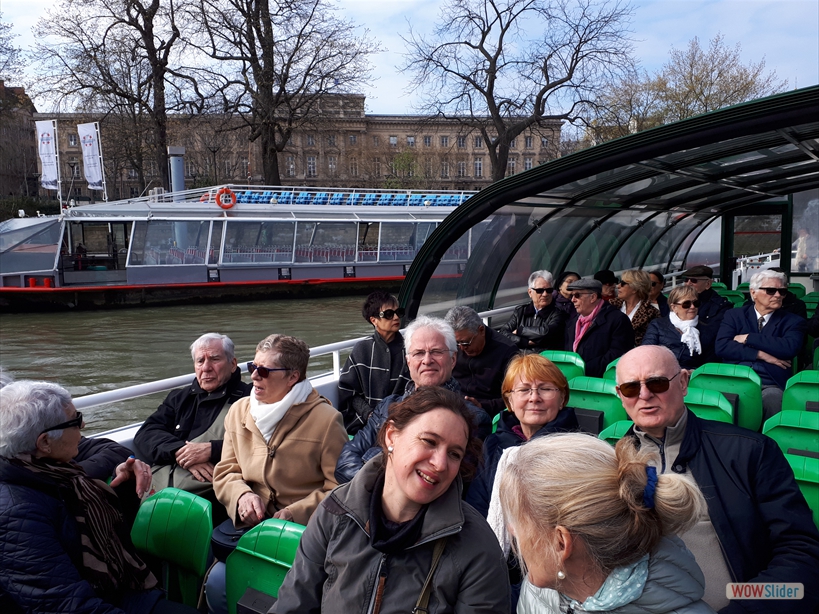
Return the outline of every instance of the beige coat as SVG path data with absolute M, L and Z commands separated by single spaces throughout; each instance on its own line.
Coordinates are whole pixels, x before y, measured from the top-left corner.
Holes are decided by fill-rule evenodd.
M 225 420 L 225 432 L 222 456 L 214 471 L 213 485 L 216 496 L 226 508 L 232 520 L 238 527 L 237 512 L 238 500 L 245 493 L 252 491 L 266 501 L 266 511 L 269 516 L 286 507 L 290 510 L 296 523 L 306 525 L 310 517 L 327 493 L 337 486 L 334 474 L 337 459 L 348 437 L 344 428 L 341 414 L 324 398 L 313 390 L 305 401 L 290 408 L 277 426 L 269 442 L 265 442 L 250 413 L 250 400 L 248 396 L 232 405 Z

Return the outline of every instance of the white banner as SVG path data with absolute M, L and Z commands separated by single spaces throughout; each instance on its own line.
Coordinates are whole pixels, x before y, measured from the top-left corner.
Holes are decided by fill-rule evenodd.
M 55 190 L 59 190 L 59 175 L 57 159 L 57 150 L 56 146 L 57 140 L 56 122 L 52 120 L 37 121 L 36 124 L 39 152 L 42 167 L 41 182 L 41 186 L 46 189 Z
M 78 124 L 77 126 L 80 142 L 82 146 L 84 174 L 89 190 L 103 190 L 103 175 L 101 163 L 101 158 L 100 147 L 98 139 L 97 123 Z

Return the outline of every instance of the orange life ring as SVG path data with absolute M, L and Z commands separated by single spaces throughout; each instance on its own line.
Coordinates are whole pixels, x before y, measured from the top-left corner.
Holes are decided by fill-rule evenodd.
M 218 190 L 216 194 L 216 204 L 224 209 L 229 209 L 233 207 L 236 203 L 236 196 L 234 192 L 228 188 L 225 187 Z M 222 199 L 224 195 L 226 198 Z
M 211 193 L 209 192 L 205 192 L 200 198 L 200 202 L 209 202 L 211 198 Z

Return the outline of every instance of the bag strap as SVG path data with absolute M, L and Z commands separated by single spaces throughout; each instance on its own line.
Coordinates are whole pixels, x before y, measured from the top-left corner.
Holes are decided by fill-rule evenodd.
M 415 606 L 412 611 L 412 614 L 416 614 L 420 612 L 428 614 L 428 603 L 430 598 L 432 577 L 437 567 L 446 545 L 447 537 L 444 537 L 436 541 L 433 553 L 432 562 L 430 570 L 423 585 L 421 593 Z

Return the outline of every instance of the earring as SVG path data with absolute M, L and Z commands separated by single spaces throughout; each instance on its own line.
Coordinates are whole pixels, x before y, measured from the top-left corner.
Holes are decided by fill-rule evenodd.
M 566 576 L 564 572 L 559 570 L 557 573 L 557 576 L 558 580 L 565 580 Z
M 388 453 L 391 454 L 392 454 L 394 450 L 393 446 L 388 446 Z

